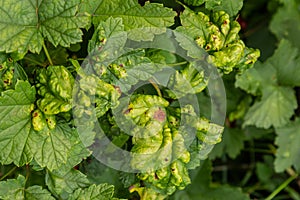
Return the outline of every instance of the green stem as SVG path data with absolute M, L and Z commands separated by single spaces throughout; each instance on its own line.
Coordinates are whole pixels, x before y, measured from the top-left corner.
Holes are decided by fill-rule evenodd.
M 33 59 L 26 57 L 24 57 L 24 60 L 27 60 L 40 66 L 44 67 L 45 65 L 42 63 Z
M 156 90 L 158 95 L 161 97 L 162 97 L 162 94 L 160 90 L 158 85 L 156 84 L 154 80 L 150 79 L 149 80 L 149 81 L 155 89 Z
M 279 193 L 289 185 L 293 180 L 297 178 L 298 174 L 294 174 L 294 175 L 290 177 L 285 181 L 275 190 L 264 200 L 270 200 L 272 199 Z
M 30 169 L 29 165 L 26 165 L 26 176 L 25 181 L 26 183 L 30 175 Z
M 173 63 L 168 64 L 168 63 L 165 65 L 172 66 L 178 66 L 188 63 L 187 61 L 183 61 L 185 62 Z
M 0 181 L 4 180 L 5 178 L 14 172 L 17 168 L 17 166 L 14 167 L 10 170 L 4 175 L 0 178 Z
M 53 66 L 53 63 L 50 56 L 46 46 L 45 45 L 44 41 L 42 45 L 47 58 L 51 66 L 52 64 Z

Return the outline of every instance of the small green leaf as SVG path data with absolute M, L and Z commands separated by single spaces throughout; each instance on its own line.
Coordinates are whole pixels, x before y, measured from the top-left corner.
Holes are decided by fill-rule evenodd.
M 243 0 L 206 0 L 206 2 L 205 7 L 210 10 L 217 11 L 224 11 L 228 13 L 231 17 L 235 16 L 240 11 L 243 6 Z
M 26 200 L 28 199 L 33 200 L 56 200 L 51 196 L 50 192 L 44 189 L 40 186 L 35 185 L 27 188 L 25 188 L 26 180 L 25 182 L 25 177 L 21 175 L 20 175 L 15 179 L 8 179 L 10 180 L 0 182 L 0 198 L 4 200 L 13 200 L 11 199 Z
M 300 148 L 299 144 L 300 138 L 300 119 L 298 118 L 293 122 L 292 122 L 285 126 L 284 127 L 276 128 L 276 132 L 277 136 L 275 142 L 276 145 L 278 145 L 278 148 L 276 152 L 276 158 L 274 163 L 276 172 L 282 172 L 288 168 L 292 166 L 296 168 L 299 173 L 300 171 Z
M 273 16 L 269 27 L 272 32 L 276 35 L 278 39 L 286 39 L 290 41 L 295 47 L 300 48 L 300 43 L 299 38 L 300 32 L 300 28 L 298 19 L 300 18 L 299 5 L 299 1 L 292 0 L 290 1 L 283 1 L 281 2 L 285 4 L 283 6 L 278 8 L 276 12 Z M 287 52 L 285 55 L 289 55 Z
M 69 196 L 68 200 L 87 199 L 107 200 L 112 200 L 116 198 L 113 198 L 114 192 L 114 187 L 115 186 L 106 184 L 94 185 L 94 184 L 89 187 L 84 189 L 79 189 Z
M 0 184 L 0 198 L 3 199 L 7 200 L 16 199 L 24 199 L 24 191 L 23 191 L 25 184 L 25 180 L 24 176 L 20 175 L 19 175 L 17 179 L 9 179 L 6 181 L 1 181 Z
M 55 198 L 51 196 L 51 194 L 48 190 L 44 189 L 43 190 L 41 186 L 39 186 L 35 185 L 25 189 L 25 198 L 23 199 L 28 200 L 26 199 L 35 200 L 55 200 Z
M 15 87 L 15 90 L 8 90 L 1 93 L 0 100 L 0 119 L 1 117 L 0 126 L 0 162 L 3 164 L 8 164 L 12 163 L 12 162 L 18 166 L 21 166 L 31 161 L 33 156 L 32 153 L 32 148 L 29 144 L 28 141 L 31 136 L 30 129 L 31 131 L 31 112 L 34 107 L 35 96 L 36 92 L 34 87 L 31 87 L 29 83 L 24 81 L 18 81 Z
M 237 156 L 244 147 L 245 134 L 244 133 L 241 129 L 225 128 L 225 132 L 224 130 L 222 141 L 218 144 L 215 145 L 213 150 L 212 151 L 209 155 L 210 159 L 214 159 L 217 157 L 222 157 L 225 153 L 228 154 L 229 157 L 233 159 L 237 157 Z
M 207 0 L 183 0 L 185 4 L 193 6 L 199 6 L 205 2 Z
M 54 194 L 61 196 L 67 195 L 68 193 L 70 194 L 77 189 L 82 188 L 89 186 L 89 181 L 86 176 L 79 171 L 77 170 L 71 169 L 71 170 L 67 172 L 63 172 L 59 170 L 56 170 L 52 172 L 48 171 L 47 172 L 45 180 L 46 180 L 46 184 L 51 192 Z
M 300 86 L 300 75 L 299 71 L 300 65 L 300 61 L 299 50 L 292 45 L 295 45 L 287 40 L 283 39 L 284 40 L 281 40 L 278 47 L 273 55 L 268 60 L 268 61 L 277 71 L 278 83 L 279 85 L 290 86 L 294 87 L 295 86 Z

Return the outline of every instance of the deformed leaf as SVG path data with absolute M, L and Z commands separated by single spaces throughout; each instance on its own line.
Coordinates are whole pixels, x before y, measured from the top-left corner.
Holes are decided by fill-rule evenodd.
M 39 74 L 37 78 L 39 82 L 38 87 L 38 94 L 42 96 L 37 102 L 38 107 L 43 113 L 51 115 L 69 111 L 72 107 L 71 102 L 72 96 L 72 92 L 74 81 L 72 74 L 63 66 L 50 66 L 46 69 L 42 69 Z
M 32 148 L 28 142 L 28 141 L 31 136 L 30 129 L 31 131 L 31 112 L 34 108 L 35 94 L 35 88 L 30 86 L 29 82 L 22 81 L 18 81 L 15 87 L 15 90 L 10 90 L 4 91 L 0 97 L 0 119 L 1 117 L 0 126 L 0 162 L 3 164 L 8 164 L 12 163 L 12 162 L 18 166 L 21 166 L 31 161 L 33 156 L 32 153 Z

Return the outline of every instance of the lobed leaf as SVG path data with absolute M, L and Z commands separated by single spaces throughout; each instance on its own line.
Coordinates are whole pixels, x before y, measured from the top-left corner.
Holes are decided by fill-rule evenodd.
M 73 44 L 81 41 L 82 31 L 79 29 L 85 27 L 88 21 L 85 17 L 77 15 L 79 3 L 82 1 L 78 0 L 70 0 L 66 1 L 60 0 L 56 1 L 48 0 L 39 0 L 35 1 L 31 0 L 25 0 L 21 1 L 15 0 L 14 1 L 8 0 L 3 0 L 0 4 L 0 14 L 1 18 L 0 23 L 0 51 L 10 52 L 17 51 L 20 53 L 24 53 L 28 51 L 36 53 L 40 53 L 45 37 L 55 46 L 62 45 L 60 46 L 68 47 Z
M 34 108 L 35 95 L 36 93 L 35 88 L 30 86 L 30 84 L 26 81 L 18 81 L 15 86 L 15 90 L 10 90 L 4 91 L 0 97 L 0 139 L 0 162 L 3 164 L 8 164 L 12 163 L 12 162 L 18 166 L 21 166 L 28 163 L 32 160 L 33 156 L 32 151 L 33 146 L 31 146 L 29 142 L 32 136 L 31 129 L 31 112 Z
M 51 194 L 48 190 L 44 189 L 40 186 L 35 185 L 27 188 L 25 188 L 26 181 L 24 176 L 20 175 L 15 179 L 9 179 L 5 181 L 0 182 L 0 198 L 4 200 L 11 200 L 13 199 L 24 200 L 28 199 L 33 200 L 54 200 L 56 199 L 51 196 Z

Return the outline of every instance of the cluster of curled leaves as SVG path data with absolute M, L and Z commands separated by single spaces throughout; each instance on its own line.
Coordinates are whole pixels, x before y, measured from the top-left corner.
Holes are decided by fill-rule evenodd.
M 130 167 L 137 172 L 128 176 L 126 183 L 130 192 L 137 192 L 141 199 L 163 199 L 191 183 L 188 170 L 196 168 L 207 155 L 209 146 L 220 142 L 223 129 L 220 125 L 214 124 L 204 117 L 199 115 L 193 106 L 188 103 L 180 105 L 177 100 L 188 95 L 204 92 L 209 81 L 203 72 L 195 69 L 192 64 L 173 54 L 162 50 L 144 49 L 136 49 L 120 56 L 108 47 L 122 49 L 128 39 L 140 41 L 151 41 L 152 36 L 174 24 L 175 11 L 160 4 L 147 2 L 143 7 L 134 0 L 123 2 L 119 0 L 87 1 L 74 0 L 66 1 L 13 1 L 5 0 L 0 2 L 0 52 L 0 114 L 0 163 L 9 169 L 21 171 L 18 176 L 0 182 L 0 199 L 114 199 L 114 186 L 106 184 L 93 184 L 77 166 L 90 157 L 93 151 L 89 148 L 106 135 L 115 146 L 131 153 Z M 207 62 L 218 69 L 220 73 L 229 73 L 234 70 L 241 71 L 251 67 L 259 55 L 259 51 L 246 47 L 238 35 L 241 26 L 225 11 L 215 11 L 208 14 L 193 11 L 186 7 L 180 15 L 181 25 L 174 30 L 186 37 L 177 37 L 181 47 L 192 57 L 197 57 L 189 46 L 191 41 L 208 52 Z M 165 65 L 174 66 L 175 73 L 168 77 L 168 82 L 163 87 L 151 79 L 155 73 L 160 73 Z M 38 185 L 31 177 L 30 172 L 44 176 L 43 184 Z M 76 57 L 85 51 L 89 53 L 88 62 L 83 63 Z M 144 35 L 134 29 L 147 27 L 153 34 Z M 148 84 L 131 93 L 133 86 L 142 81 Z M 91 39 L 82 39 L 87 30 L 93 30 Z M 115 110 L 123 120 L 116 119 Z M 113 156 L 115 148 L 107 149 Z M 119 56 L 114 61 L 108 62 L 113 56 Z M 97 135 L 100 128 L 104 135 Z M 190 91 L 184 86 L 187 81 Z M 104 53 L 96 54 L 104 48 Z M 125 130 L 131 130 L 129 135 Z

